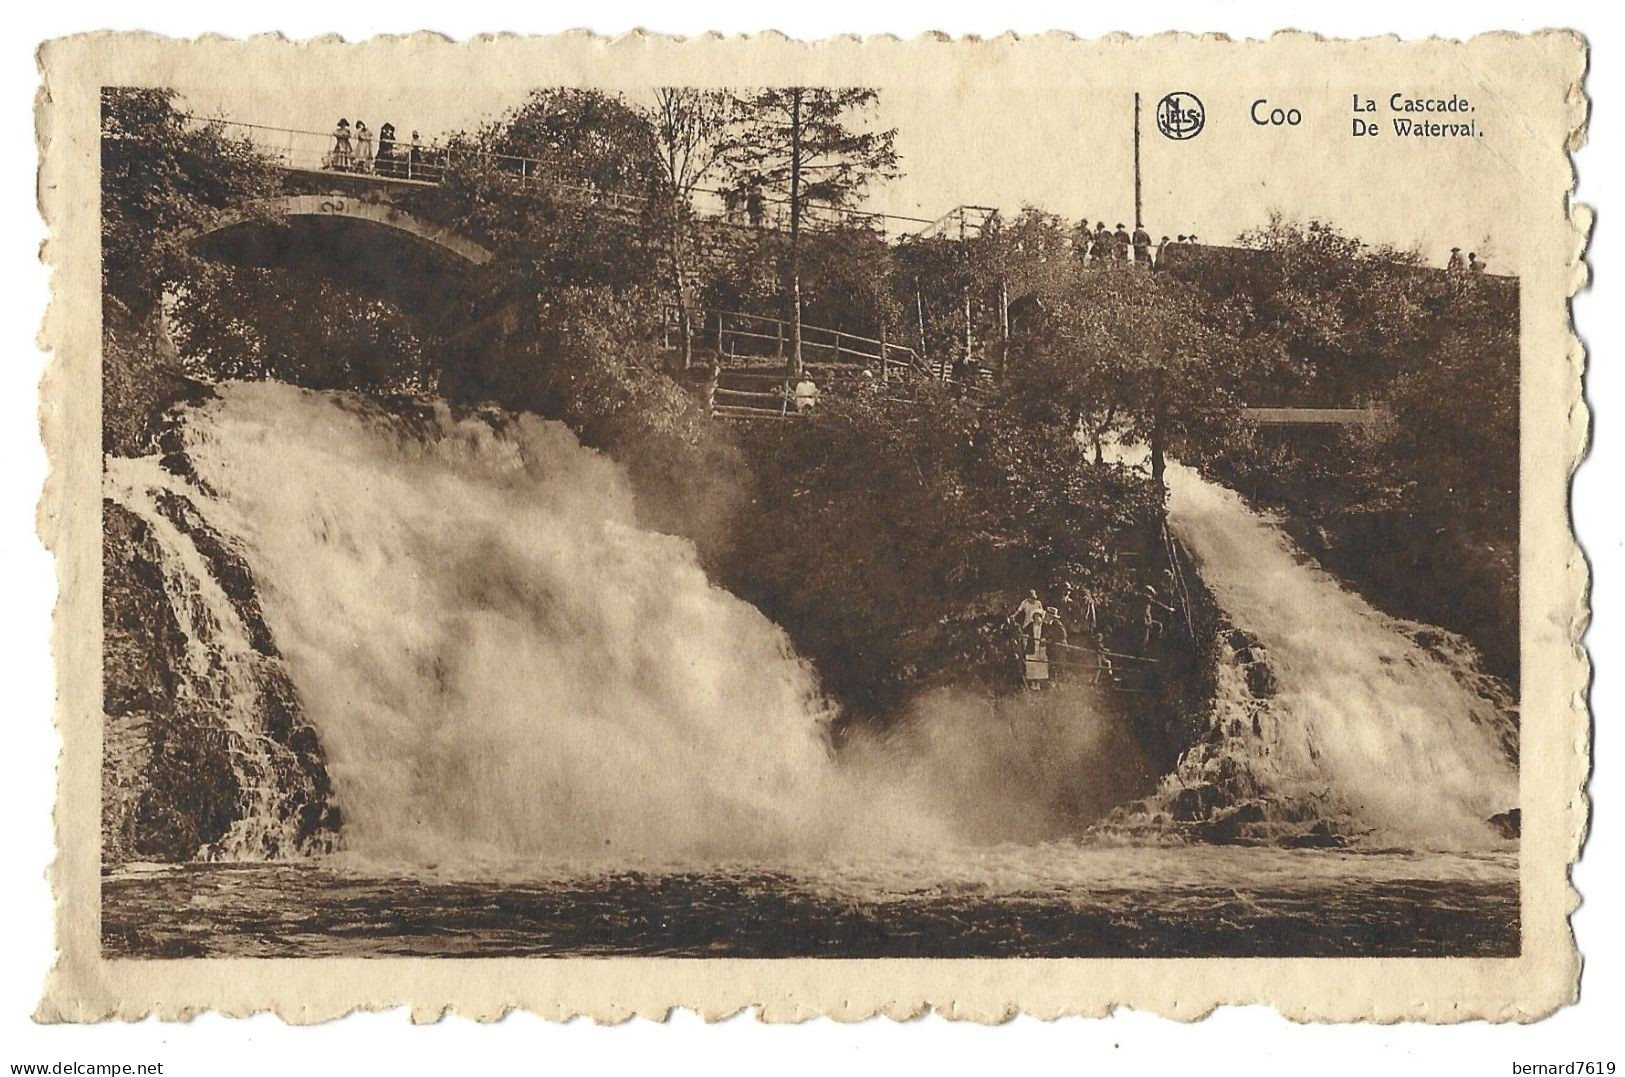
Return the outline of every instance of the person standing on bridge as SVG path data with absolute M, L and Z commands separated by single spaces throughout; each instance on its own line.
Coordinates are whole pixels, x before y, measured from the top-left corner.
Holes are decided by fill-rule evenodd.
M 1024 687 L 1034 691 L 1042 689 L 1049 676 L 1048 650 L 1046 646 L 1046 612 L 1041 605 L 1022 632 L 1022 658 Z
M 1142 266 L 1149 268 L 1151 260 L 1151 253 L 1152 241 L 1148 232 L 1144 229 L 1143 225 L 1137 224 L 1133 232 L 1132 239 L 1135 261 Z
M 355 150 L 355 171 L 365 173 L 372 171 L 372 164 L 374 147 L 372 134 L 363 121 L 358 120 L 355 126 L 356 145 Z
M 1098 627 L 1098 616 L 1096 599 L 1092 591 L 1075 589 L 1071 582 L 1063 584 L 1063 591 L 1059 605 L 1061 609 L 1074 624 L 1087 627 L 1091 629 Z
M 1092 247 L 1092 262 L 1104 262 L 1112 256 L 1113 250 L 1113 239 L 1105 221 L 1101 220 L 1097 225 L 1094 235 Z
M 1045 610 L 1044 603 L 1040 600 L 1036 590 L 1029 590 L 1027 597 L 1022 600 L 1013 614 L 1008 619 L 1008 623 L 1015 624 L 1021 633 L 1025 634 L 1034 616 Z
M 422 147 L 420 133 L 414 129 L 411 133 L 411 141 L 409 149 L 407 178 L 422 178 Z
M 1143 585 L 1139 596 L 1143 604 L 1143 629 L 1142 649 L 1148 648 L 1152 642 L 1160 639 L 1166 626 L 1163 614 L 1173 614 L 1174 608 L 1163 601 L 1154 583 L 1148 582 Z
M 352 154 L 351 129 L 347 118 L 341 118 L 338 122 L 334 133 L 335 143 L 330 159 L 330 168 L 341 171 L 347 171 L 351 168 Z
M 379 175 L 395 175 L 395 160 L 396 132 L 393 124 L 386 122 L 381 127 L 378 134 L 376 162 Z

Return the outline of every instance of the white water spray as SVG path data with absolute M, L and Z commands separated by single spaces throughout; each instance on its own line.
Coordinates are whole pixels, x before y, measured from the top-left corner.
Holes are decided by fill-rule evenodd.
M 1495 838 L 1486 820 L 1518 804 L 1517 772 L 1502 746 L 1510 737 L 1512 717 L 1487 678 L 1475 671 L 1466 644 L 1435 630 L 1439 646 L 1424 649 L 1412 626 L 1382 614 L 1305 558 L 1280 529 L 1251 510 L 1237 493 L 1207 481 L 1186 466 L 1168 464 L 1169 522 L 1195 558 L 1203 580 L 1234 624 L 1261 639 L 1280 685 L 1263 743 L 1253 748 L 1247 765 L 1274 793 L 1322 799 L 1388 838 L 1428 847 L 1480 845 Z
M 230 384 L 184 421 L 187 455 L 214 497 L 207 506 L 214 523 L 252 550 L 267 620 L 295 675 L 307 716 L 318 730 L 344 817 L 344 849 L 371 860 L 424 864 L 600 859 L 613 862 L 803 857 L 829 843 L 930 840 L 906 815 L 858 792 L 828 757 L 828 710 L 812 670 L 792 652 L 787 636 L 753 607 L 708 582 L 688 542 L 638 528 L 626 479 L 614 462 L 580 446 L 566 427 L 531 416 L 456 419 L 442 406 L 418 419 L 403 419 L 357 397 L 312 393 L 277 384 Z
M 196 854 L 214 860 L 257 860 L 294 853 L 310 845 L 301 842 L 295 807 L 320 799 L 308 774 L 304 772 L 289 747 L 271 736 L 265 725 L 267 693 L 275 690 L 274 681 L 286 675 L 279 660 L 255 650 L 246 624 L 194 541 L 159 507 L 158 492 L 173 488 L 177 480 L 159 467 L 157 458 L 133 459 L 108 457 L 103 494 L 144 522 L 151 530 L 161 561 L 162 585 L 183 643 L 178 653 L 160 658 L 170 663 L 176 706 L 214 714 L 237 783 L 235 821 L 219 840 Z M 109 753 L 127 749 L 125 738 L 110 738 Z

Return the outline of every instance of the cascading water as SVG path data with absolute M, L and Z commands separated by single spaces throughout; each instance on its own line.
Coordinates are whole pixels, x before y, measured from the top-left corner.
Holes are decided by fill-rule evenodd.
M 199 500 L 214 526 L 252 549 L 269 626 L 295 675 L 306 713 L 318 732 L 344 815 L 344 849 L 370 860 L 426 865 L 540 858 L 660 859 L 766 857 L 791 847 L 802 853 L 874 825 L 849 808 L 864 803 L 829 760 L 828 714 L 812 670 L 793 654 L 786 636 L 754 608 L 708 582 L 688 542 L 638 528 L 628 487 L 618 465 L 580 446 L 566 427 L 531 416 L 453 418 L 443 405 L 409 420 L 356 397 L 313 393 L 275 384 L 229 384 L 184 420 L 185 454 L 211 498 Z M 152 467 L 143 477 L 151 486 L 183 482 Z M 901 836 L 927 837 L 888 811 Z
M 254 860 L 305 853 L 327 847 L 332 819 L 325 774 L 314 755 L 308 729 L 298 730 L 291 718 L 293 692 L 280 657 L 263 631 L 258 639 L 240 604 L 227 593 L 202 546 L 215 550 L 190 498 L 175 492 L 176 481 L 155 459 L 108 458 L 103 490 L 109 503 L 149 530 L 156 568 L 179 641 L 172 653 L 144 657 L 164 663 L 171 693 L 161 715 L 124 715 L 122 721 L 108 721 L 107 749 L 113 769 L 150 776 L 152 745 L 177 740 L 207 740 L 211 745 L 185 744 L 181 749 L 204 761 L 212 746 L 229 787 L 221 795 L 234 803 L 203 808 L 204 813 L 230 818 L 229 826 L 192 855 L 219 860 Z M 143 802 L 139 780 L 133 790 L 116 782 L 108 792 L 120 802 L 111 814 L 125 823 L 164 810 Z M 145 727 L 156 719 L 176 725 L 154 738 Z M 202 722 L 181 728 L 186 716 L 202 717 Z M 208 784 L 204 773 L 191 775 L 199 788 Z M 207 792 L 189 799 L 208 800 Z
M 108 460 L 106 495 L 151 571 L 110 570 L 121 669 L 152 649 L 155 680 L 178 672 L 177 696 L 119 690 L 108 710 L 110 789 L 151 784 L 138 730 L 176 709 L 165 751 L 174 797 L 137 804 L 124 818 L 193 811 L 192 742 L 208 742 L 212 826 L 178 830 L 185 840 L 123 848 L 103 887 L 106 952 L 133 956 L 592 953 L 879 956 L 1285 953 L 1510 953 L 1517 947 L 1516 857 L 1507 851 L 1431 853 L 1248 848 L 1118 840 L 1090 823 L 1156 784 L 1134 739 L 1083 686 L 1035 698 L 928 692 L 886 736 L 854 738 L 832 758 L 817 677 L 761 612 L 708 582 L 688 542 L 640 528 L 622 471 L 553 422 L 498 413 L 456 417 L 442 405 L 392 411 L 367 398 L 267 384 L 227 384 L 183 414 L 169 460 Z M 1265 643 L 1282 684 L 1261 736 L 1239 748 L 1260 795 L 1293 798 L 1420 848 L 1471 847 L 1516 790 L 1512 767 L 1496 749 L 1497 712 L 1464 688 L 1457 668 L 1295 557 L 1284 537 L 1226 492 L 1174 468 L 1172 518 L 1228 614 Z M 257 867 L 149 866 L 141 859 L 280 859 Z M 161 640 L 129 627 L 147 617 L 180 626 Z M 1169 783 L 1204 765 L 1193 750 Z M 292 720 L 279 692 L 298 695 Z
M 1497 840 L 1488 820 L 1518 803 L 1515 719 L 1503 686 L 1476 670 L 1470 648 L 1452 635 L 1386 617 L 1303 556 L 1281 529 L 1250 509 L 1238 494 L 1204 479 L 1187 466 L 1168 464 L 1169 523 L 1196 560 L 1203 580 L 1231 622 L 1261 644 L 1277 685 L 1255 728 L 1238 735 L 1231 762 L 1240 761 L 1265 797 L 1320 805 L 1319 815 L 1341 816 L 1376 840 L 1425 848 L 1471 848 Z M 1233 667 L 1221 671 L 1220 705 L 1234 705 L 1246 691 Z

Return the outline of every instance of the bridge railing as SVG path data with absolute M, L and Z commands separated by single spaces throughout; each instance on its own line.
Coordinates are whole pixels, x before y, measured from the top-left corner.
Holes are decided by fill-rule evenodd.
M 561 180 L 539 159 L 490 151 L 450 147 L 414 139 L 397 128 L 395 140 L 380 144 L 376 129 L 364 144 L 351 127 L 347 150 L 334 130 L 321 131 L 273 126 L 192 115 L 193 121 L 218 126 L 251 143 L 257 150 L 289 169 L 310 172 L 329 172 L 374 179 L 439 184 L 454 169 L 471 167 L 488 169 L 526 186 L 557 190 L 630 211 L 641 211 L 649 207 L 650 195 L 612 191 Z M 842 205 L 808 202 L 802 205 L 802 227 L 817 229 L 868 229 L 886 235 L 921 235 L 948 227 L 951 219 L 963 234 L 966 209 L 991 215 L 984 207 L 964 207 L 934 221 L 924 218 L 862 210 Z M 730 224 L 787 231 L 791 220 L 789 200 L 757 192 L 696 187 L 692 192 L 696 212 Z

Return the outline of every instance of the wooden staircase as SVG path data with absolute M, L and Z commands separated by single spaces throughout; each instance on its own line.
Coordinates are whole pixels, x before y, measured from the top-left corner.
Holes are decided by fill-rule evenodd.
M 791 398 L 792 389 L 788 375 L 781 372 L 776 373 L 738 368 L 719 370 L 712 399 L 711 414 L 716 418 L 780 421 L 798 416 Z
M 692 318 L 692 359 L 717 364 L 715 384 L 698 387 L 707 396 L 709 413 L 720 419 L 780 421 L 802 417 L 794 402 L 794 379 L 787 371 L 794 326 L 781 319 L 729 311 L 693 311 Z M 801 325 L 802 367 L 822 394 L 847 392 L 866 382 L 936 376 L 909 346 L 806 324 Z M 679 350 L 681 338 L 677 311 L 668 309 L 663 343 L 668 356 Z

